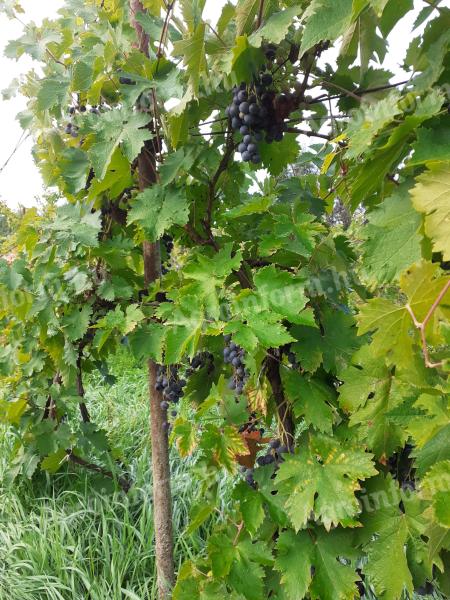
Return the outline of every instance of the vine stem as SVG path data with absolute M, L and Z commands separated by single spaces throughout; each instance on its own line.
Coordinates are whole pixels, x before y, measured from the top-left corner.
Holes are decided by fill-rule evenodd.
M 411 317 L 416 328 L 419 330 L 420 334 L 425 364 L 426 368 L 436 368 L 440 367 L 444 364 L 444 360 L 436 363 L 430 360 L 426 337 L 426 327 L 435 311 L 450 287 L 450 279 L 449 279 L 430 308 L 427 314 L 422 322 L 419 322 L 414 313 L 410 305 L 406 303 L 405 307 Z
M 93 463 L 91 463 L 80 457 L 74 454 L 71 449 L 66 451 L 67 460 L 73 463 L 83 467 L 87 469 L 100 474 L 110 479 L 115 480 L 115 477 L 113 473 Z M 130 488 L 130 482 L 126 478 L 120 477 L 116 479 L 117 481 L 124 492 L 128 492 Z
M 265 0 L 260 0 L 258 15 L 257 20 L 257 28 L 258 30 L 261 26 L 263 17 L 264 10 L 264 6 Z
M 295 133 L 308 136 L 309 137 L 316 137 L 324 139 L 328 141 L 332 139 L 329 135 L 311 131 L 301 129 L 291 128 L 287 128 L 286 131 L 288 133 Z

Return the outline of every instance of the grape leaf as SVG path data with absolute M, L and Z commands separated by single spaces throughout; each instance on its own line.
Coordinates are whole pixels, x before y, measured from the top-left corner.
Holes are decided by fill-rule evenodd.
M 49 77 L 42 80 L 37 95 L 37 103 L 39 110 L 48 110 L 58 104 L 65 104 L 69 90 L 69 79 L 58 77 Z
M 359 579 L 353 567 L 341 561 L 338 557 L 349 559 L 354 558 L 354 550 L 345 531 L 339 530 L 327 533 L 320 529 L 316 531 L 302 531 L 296 534 L 291 531 L 283 531 L 279 536 L 277 543 L 277 556 L 274 568 L 282 573 L 281 584 L 288 600 L 298 600 L 305 597 L 308 591 L 312 600 L 353 600 L 357 593 L 355 584 Z
M 132 162 L 139 153 L 145 141 L 151 139 L 153 135 L 146 126 L 149 119 L 146 113 L 131 112 L 123 108 L 109 111 L 97 116 L 90 124 L 95 135 L 95 141 L 88 150 L 88 155 L 98 180 L 102 180 L 105 176 L 107 170 L 117 146 L 121 144 L 125 156 Z
M 271 15 L 263 26 L 250 36 L 249 40 L 252 45 L 256 46 L 260 46 L 264 40 L 278 45 L 285 37 L 290 26 L 291 28 L 294 18 L 304 9 L 299 3 L 292 6 Z
M 401 187 L 391 196 L 385 200 L 368 217 L 369 223 L 364 233 L 365 239 L 363 246 L 363 262 L 365 271 L 367 272 L 372 283 L 388 283 L 398 278 L 401 272 L 414 262 L 421 259 L 421 239 L 420 231 L 422 220 L 418 214 L 414 211 L 406 187 Z
M 235 9 L 236 13 L 236 23 L 237 35 L 240 36 L 244 33 L 249 32 L 251 29 L 256 16 L 259 4 L 259 0 L 239 0 Z
M 338 441 L 326 436 L 318 434 L 310 437 L 308 447 L 304 443 L 296 456 L 287 456 L 277 475 L 277 483 L 281 492 L 288 495 L 285 508 L 296 530 L 305 527 L 312 511 L 322 522 L 327 530 L 340 523 L 356 526 L 355 518 L 361 510 L 354 493 L 360 488 L 358 480 L 367 478 L 376 473 L 373 465 L 371 455 L 356 447 Z
M 89 161 L 86 153 L 78 148 L 67 148 L 62 152 L 61 159 L 58 165 L 61 170 L 61 175 L 65 182 L 67 187 L 67 192 L 70 194 L 75 194 L 85 187 L 89 168 Z
M 174 56 L 183 56 L 183 60 L 187 70 L 194 95 L 198 95 L 199 89 L 199 81 L 201 73 L 207 72 L 207 66 L 205 50 L 205 41 L 206 27 L 205 23 L 199 23 L 192 35 L 185 39 L 173 42 L 173 52 Z
M 81 339 L 88 329 L 92 313 L 92 309 L 90 305 L 87 304 L 79 308 L 75 307 L 73 311 L 63 317 L 62 324 L 64 331 L 70 341 L 75 341 Z
M 236 487 L 233 493 L 233 497 L 239 501 L 239 506 L 246 529 L 252 534 L 256 533 L 264 520 L 265 514 L 263 506 L 263 500 L 262 496 L 245 482 L 241 481 Z
M 336 373 L 346 368 L 352 356 L 362 342 L 358 341 L 354 318 L 343 312 L 326 308 L 321 316 L 322 334 L 317 328 L 298 326 L 294 326 L 291 330 L 292 335 L 299 341 L 292 345 L 292 349 L 303 367 L 314 373 L 322 361 L 326 370 Z
M 421 484 L 421 491 L 424 497 L 432 501 L 434 517 L 437 523 L 443 527 L 450 528 L 450 460 L 443 460 L 433 465 L 428 471 Z
M 363 527 L 359 533 L 359 537 L 364 541 L 368 557 L 368 564 L 363 568 L 378 596 L 386 600 L 400 600 L 405 589 L 412 593 L 413 585 L 409 562 L 413 555 L 405 551 L 407 547 L 425 550 L 425 545 L 421 537 L 424 531 L 424 521 L 420 515 L 421 509 L 414 497 L 409 498 L 402 495 L 397 484 L 390 476 L 386 479 L 379 475 L 366 484 L 365 496 L 363 500 L 366 509 L 362 518 Z M 400 510 L 399 504 L 402 499 L 405 513 Z
M 442 252 L 444 260 L 450 260 L 450 237 L 448 234 L 450 223 L 450 163 L 446 164 L 431 164 L 426 172 L 418 176 L 416 185 L 411 192 L 413 204 L 415 209 L 425 214 L 425 233 L 431 238 L 434 252 Z
M 419 128 L 417 132 L 417 140 L 412 146 L 414 150 L 414 155 L 408 160 L 408 165 L 417 165 L 437 161 L 450 162 L 450 128 L 441 125 L 433 129 L 429 129 L 424 127 Z
M 333 413 L 332 404 L 335 397 L 334 390 L 318 379 L 312 378 L 308 378 L 294 370 L 290 369 L 283 372 L 283 383 L 288 398 L 293 405 L 293 409 L 296 417 L 303 417 L 308 425 L 312 426 L 319 431 L 326 433 L 331 433 L 333 421 Z
M 262 308 L 272 311 L 294 323 L 304 323 L 305 317 L 301 311 L 305 307 L 307 300 L 305 293 L 305 282 L 303 278 L 297 277 L 287 272 L 277 270 L 275 266 L 271 265 L 258 270 L 254 275 L 254 281 L 256 288 L 255 302 L 260 304 Z
M 271 174 L 276 176 L 281 174 L 284 169 L 290 164 L 294 163 L 298 156 L 299 152 L 299 144 L 294 135 L 288 134 L 284 136 L 282 141 L 275 144 L 260 143 L 259 149 L 263 165 Z
M 353 4 L 352 0 L 313 0 L 307 9 L 304 15 L 305 28 L 303 34 L 300 52 L 302 54 L 316 44 L 323 40 L 335 40 L 347 30 L 351 23 L 353 8 Z
M 387 97 L 373 104 L 366 105 L 362 105 L 361 110 L 357 111 L 352 119 L 348 124 L 346 130 L 346 134 L 349 139 L 349 146 L 346 152 L 347 158 L 356 158 L 370 147 L 372 141 L 376 134 L 381 131 L 384 127 L 394 119 L 395 115 L 402 111 L 397 107 L 400 96 L 398 92 L 395 91 L 390 93 Z
M 389 364 L 395 363 L 406 368 L 410 365 L 413 359 L 412 353 L 414 338 L 410 336 L 410 331 L 413 327 L 412 319 L 404 304 L 397 304 L 384 298 L 374 298 L 363 305 L 357 318 L 359 327 L 359 335 L 373 331 L 371 348 L 374 356 L 385 356 Z M 410 267 L 400 279 L 400 287 L 407 296 L 409 305 L 420 323 L 445 285 L 446 277 L 434 278 L 438 266 L 424 261 Z M 438 307 L 430 320 L 429 331 L 433 331 L 433 325 L 443 309 Z
M 157 241 L 173 224 L 183 225 L 187 223 L 189 216 L 189 206 L 185 191 L 179 188 L 155 185 L 146 189 L 137 195 L 131 208 L 128 214 L 128 223 L 138 223 L 144 230 L 146 237 L 149 241 Z

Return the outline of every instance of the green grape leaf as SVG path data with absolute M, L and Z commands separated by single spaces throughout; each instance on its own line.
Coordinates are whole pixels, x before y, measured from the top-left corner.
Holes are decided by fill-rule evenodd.
M 289 29 L 292 25 L 294 19 L 303 9 L 301 4 L 296 4 L 283 10 L 275 13 L 270 16 L 264 25 L 249 37 L 250 43 L 254 46 L 260 46 L 264 40 L 278 45 L 284 39 Z
M 198 95 L 199 89 L 199 82 L 201 73 L 207 73 L 208 70 L 205 51 L 205 45 L 206 23 L 199 23 L 191 36 L 185 39 L 174 42 L 173 47 L 173 52 L 174 56 L 182 56 L 187 70 L 194 95 Z
M 293 409 L 296 417 L 305 419 L 306 424 L 312 426 L 319 431 L 326 433 L 331 433 L 333 422 L 333 412 L 332 405 L 336 395 L 334 389 L 317 379 L 307 377 L 294 370 L 290 369 L 282 372 L 282 377 L 285 390 L 288 398 L 293 405 Z
M 242 481 L 236 487 L 233 493 L 233 497 L 238 500 L 239 506 L 246 529 L 252 534 L 256 533 L 264 520 L 265 514 L 263 506 L 263 497 L 246 483 Z
M 77 307 L 72 311 L 64 316 L 62 320 L 62 326 L 65 334 L 69 340 L 73 342 L 82 338 L 88 330 L 92 313 L 92 309 L 90 305 L 85 305 L 81 307 Z
M 391 600 L 400 600 L 403 596 L 404 589 L 412 594 L 413 584 L 409 561 L 413 555 L 406 549 L 425 550 L 425 545 L 421 537 L 424 531 L 424 521 L 420 514 L 423 509 L 417 505 L 417 500 L 413 497 L 402 496 L 397 484 L 390 476 L 386 479 L 379 475 L 367 483 L 363 502 L 366 509 L 362 518 L 363 527 L 360 531 L 359 535 L 367 550 L 368 562 L 364 569 L 368 581 L 374 586 L 377 596 Z M 403 500 L 405 512 L 400 511 L 399 504 Z
M 166 187 L 159 185 L 155 185 L 146 189 L 136 196 L 133 205 L 128 214 L 128 223 L 138 223 L 144 230 L 146 237 L 149 241 L 157 241 L 173 224 L 183 225 L 188 222 L 189 214 L 189 207 L 185 192 L 182 188 Z
M 422 127 L 417 130 L 417 141 L 411 146 L 414 150 L 414 155 L 408 160 L 408 165 L 418 165 L 431 162 L 446 162 L 450 161 L 450 128 L 441 125 L 433 129 Z
M 303 278 L 299 278 L 289 273 L 277 270 L 272 264 L 259 270 L 254 275 L 254 281 L 256 288 L 256 302 L 260 303 L 261 307 L 276 313 L 294 323 L 300 323 L 305 322 L 301 312 L 307 303 L 307 299 L 305 295 L 305 282 Z
M 62 152 L 61 159 L 58 164 L 58 165 L 61 170 L 61 175 L 66 184 L 68 194 L 75 194 L 85 187 L 90 164 L 86 153 L 80 149 L 76 148 L 67 148 Z
M 236 15 L 236 23 L 237 35 L 240 36 L 244 33 L 248 33 L 251 29 L 256 16 L 259 5 L 259 0 L 239 0 L 235 9 Z
M 366 151 L 370 146 L 374 137 L 389 123 L 390 123 L 401 110 L 398 106 L 400 95 L 395 91 L 390 93 L 387 97 L 373 104 L 366 105 L 362 105 L 361 110 L 357 112 L 346 128 L 346 134 L 349 140 L 349 146 L 345 154 L 349 159 L 357 157 Z
M 248 450 L 246 444 L 236 428 L 228 425 L 220 429 L 213 424 L 206 425 L 200 443 L 201 448 L 211 454 L 213 462 L 217 465 L 225 467 L 229 471 L 233 473 L 236 469 L 236 464 L 235 457 L 240 454 L 247 454 Z
M 288 456 L 280 467 L 277 477 L 277 483 L 281 492 L 288 495 L 285 507 L 296 531 L 306 526 L 312 510 L 316 517 L 321 519 L 327 530 L 340 523 L 353 526 L 357 524 L 356 518 L 361 509 L 354 493 L 360 489 L 359 480 L 367 478 L 376 473 L 371 455 L 356 447 L 338 442 L 332 438 L 322 435 L 310 436 L 308 447 L 303 445 L 296 456 Z
M 340 529 L 327 533 L 320 529 L 316 531 L 302 531 L 296 534 L 290 530 L 280 533 L 277 543 L 277 557 L 275 563 L 275 569 L 281 573 L 281 584 L 287 600 L 296 600 L 306 597 L 308 590 L 312 600 L 353 600 L 357 593 L 355 585 L 359 578 L 354 569 L 347 561 L 354 558 L 354 550 L 346 533 Z M 345 563 L 337 557 L 348 559 Z
M 414 262 L 421 260 L 421 238 L 420 231 L 423 219 L 414 210 L 406 188 L 401 187 L 391 196 L 385 200 L 368 217 L 369 223 L 364 233 L 365 239 L 363 246 L 363 264 L 371 282 L 376 282 L 380 284 L 388 283 L 398 278 L 401 272 Z
M 294 135 L 290 134 L 286 134 L 281 142 L 269 144 L 265 143 L 261 143 L 259 146 L 260 153 L 263 165 L 274 176 L 280 175 L 287 166 L 295 162 L 299 153 L 299 144 Z
M 68 96 L 69 88 L 69 80 L 61 77 L 49 77 L 42 80 L 37 96 L 37 105 L 40 110 L 47 110 L 52 108 L 58 104 L 65 104 Z
M 326 308 L 321 316 L 322 334 L 317 328 L 298 326 L 291 327 L 291 333 L 299 341 L 292 345 L 292 349 L 303 367 L 311 372 L 315 372 L 322 362 L 326 370 L 336 373 L 346 368 L 355 352 L 362 343 L 357 337 L 355 321 L 352 316 L 348 315 L 343 312 Z
M 316 44 L 323 40 L 329 40 L 333 41 L 346 32 L 352 21 L 353 4 L 352 0 L 313 0 L 306 10 L 303 19 L 305 23 L 300 52 L 302 54 Z
M 149 118 L 146 113 L 133 113 L 123 108 L 109 111 L 97 116 L 91 122 L 91 129 L 86 132 L 95 134 L 95 140 L 89 148 L 88 155 L 98 180 L 102 180 L 105 176 L 115 151 L 119 144 L 121 144 L 123 152 L 130 162 L 136 158 L 143 146 L 145 141 L 151 139 L 154 135 L 146 128 Z

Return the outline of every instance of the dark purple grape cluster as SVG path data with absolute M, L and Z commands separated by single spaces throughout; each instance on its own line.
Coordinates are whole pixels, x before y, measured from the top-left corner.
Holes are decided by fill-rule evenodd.
M 250 86 L 243 82 L 237 87 L 233 88 L 233 102 L 226 110 L 226 114 L 231 121 L 231 127 L 242 135 L 242 139 L 238 146 L 243 162 L 262 163 L 257 143 L 264 141 L 268 143 L 282 140 L 284 136 L 284 122 L 277 122 L 274 106 L 275 92 L 271 89 L 273 85 L 273 78 L 270 72 L 263 70 Z
M 166 257 L 164 258 L 163 263 L 161 267 L 161 271 L 162 275 L 167 274 L 170 270 L 170 258 L 172 251 L 174 247 L 173 238 L 165 233 L 162 238 L 162 244 L 164 248 L 166 253 Z
M 290 451 L 286 445 L 282 445 L 280 439 L 274 439 L 269 442 L 267 452 L 263 455 L 257 458 L 257 463 L 259 466 L 263 466 L 271 464 L 274 464 L 278 466 L 279 463 L 283 462 L 283 457 L 282 455 L 287 453 Z
M 189 365 L 186 371 L 186 375 L 189 377 L 196 371 L 202 368 L 207 367 L 210 373 L 214 368 L 214 355 L 207 351 L 203 351 L 194 356 L 189 362 Z
M 79 128 L 71 122 L 68 122 L 65 128 L 65 133 L 72 136 L 73 138 L 77 138 L 79 134 Z
M 284 461 L 283 454 L 290 452 L 287 446 L 281 444 L 280 439 L 274 439 L 269 442 L 268 448 L 265 454 L 258 457 L 256 461 L 257 465 L 261 467 L 273 464 L 276 470 L 280 463 Z M 257 486 L 254 480 L 254 469 L 252 468 L 241 467 L 241 471 L 247 484 L 254 488 Z M 276 476 L 274 471 L 273 478 Z
M 254 479 L 254 469 L 252 468 L 248 468 L 244 466 L 242 466 L 240 470 L 244 477 L 245 482 L 252 488 L 256 488 L 256 483 Z
M 234 390 L 238 396 L 243 393 L 244 388 L 249 376 L 249 372 L 245 369 L 245 351 L 231 340 L 231 335 L 226 335 L 224 338 L 226 345 L 223 351 L 223 356 L 225 364 L 231 364 L 233 368 L 233 374 L 229 384 L 229 389 Z
M 251 412 L 250 419 L 239 428 L 239 433 L 250 433 L 258 431 L 261 437 L 263 436 L 265 431 L 263 427 L 262 428 L 255 412 Z
M 128 77 L 122 76 L 120 76 L 119 79 L 120 84 L 123 85 L 136 85 L 136 81 L 135 81 Z
M 156 391 L 162 392 L 161 408 L 167 413 L 171 405 L 176 405 L 183 396 L 183 390 L 187 382 L 179 377 L 179 368 L 174 365 L 167 367 L 159 364 L 155 386 Z M 166 420 L 164 424 L 164 429 L 169 432 L 170 429 L 170 423 Z M 177 412 L 174 407 L 170 413 L 172 417 L 177 417 Z
M 66 134 L 70 135 L 74 138 L 77 138 L 79 135 L 79 128 L 71 119 L 66 125 L 64 130 Z M 87 108 L 84 104 L 78 105 L 74 106 L 70 106 L 68 109 L 69 118 L 72 118 L 78 114 L 83 114 L 87 112 Z M 90 106 L 89 112 L 93 114 L 100 115 L 100 108 L 96 105 Z

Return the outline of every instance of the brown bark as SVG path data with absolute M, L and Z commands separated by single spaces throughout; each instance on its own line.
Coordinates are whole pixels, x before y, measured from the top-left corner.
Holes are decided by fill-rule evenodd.
M 291 407 L 285 396 L 280 373 L 280 367 L 281 353 L 275 349 L 269 349 L 267 357 L 265 361 L 266 367 L 266 374 L 271 386 L 277 408 L 278 416 L 278 422 L 279 436 L 283 444 L 292 449 L 294 445 L 295 428 L 295 424 L 292 413 Z
M 83 382 L 82 367 L 82 363 L 81 350 L 78 355 L 77 362 L 77 380 L 76 378 L 77 386 L 77 391 L 78 395 L 81 399 L 79 402 L 79 407 L 81 416 L 84 423 L 90 423 L 90 417 L 89 412 L 86 405 L 84 401 L 85 393 Z
M 168 437 L 165 429 L 166 413 L 161 407 L 162 395 L 155 388 L 157 373 L 157 365 L 150 359 L 148 365 L 149 392 L 151 419 L 151 434 L 154 516 L 156 562 L 158 582 L 158 591 L 160 600 L 165 600 L 170 598 L 175 579 L 174 568 L 172 510 Z M 155 145 L 151 141 L 146 143 L 138 158 L 139 186 L 141 190 L 155 184 L 157 180 Z M 159 243 L 151 243 L 146 241 L 143 246 L 144 272 L 146 286 L 160 276 L 161 264 Z M 135 13 L 145 11 L 140 0 L 130 0 L 130 5 L 132 22 L 136 32 L 139 49 L 148 56 L 148 37 L 134 18 Z
M 285 395 L 280 373 L 281 353 L 278 349 L 271 348 L 267 352 L 267 356 L 264 362 L 266 375 L 269 380 L 277 409 L 278 421 L 278 429 L 279 437 L 283 445 L 286 445 L 290 450 L 294 447 L 295 435 L 295 421 L 292 412 L 291 406 Z M 251 288 L 252 284 L 242 267 L 237 274 L 239 282 L 244 289 Z

